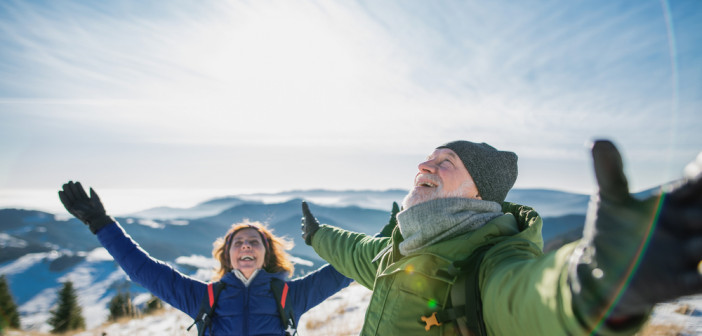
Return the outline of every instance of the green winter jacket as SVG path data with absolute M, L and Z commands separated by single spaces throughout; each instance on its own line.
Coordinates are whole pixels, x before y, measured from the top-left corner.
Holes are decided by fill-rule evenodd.
M 510 203 L 503 203 L 503 214 L 477 230 L 431 245 L 410 256 L 399 254 L 398 245 L 403 239 L 397 227 L 391 237 L 377 238 L 324 225 L 313 235 L 312 245 L 316 252 L 340 272 L 373 291 L 361 335 L 458 335 L 454 323 L 445 323 L 426 330 L 421 318 L 447 307 L 451 286 L 457 280 L 446 271 L 453 261 L 465 259 L 477 248 L 486 244 L 495 244 L 486 254 L 480 269 L 480 282 L 484 321 L 489 335 L 588 335 L 595 326 L 583 326 L 576 317 L 571 306 L 571 294 L 567 281 L 567 260 L 576 245 L 570 244 L 548 254 L 543 255 L 542 219 L 532 208 Z M 641 326 L 634 329 L 620 330 L 616 333 L 610 330 L 600 329 L 600 334 L 615 335 L 630 335 Z

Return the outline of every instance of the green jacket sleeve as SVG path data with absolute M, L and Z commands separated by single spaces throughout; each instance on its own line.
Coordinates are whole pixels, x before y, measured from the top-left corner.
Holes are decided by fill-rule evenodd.
M 372 262 L 377 254 L 390 244 L 390 238 L 386 237 L 380 238 L 375 238 L 365 234 L 348 231 L 338 228 L 326 225 L 321 225 L 314 235 L 312 241 L 312 245 L 318 255 L 328 262 L 341 273 L 346 276 L 355 280 L 363 286 L 372 290 L 376 275 L 378 266 L 378 262 Z
M 568 282 L 568 262 L 576 243 L 566 245 L 555 251 L 537 258 L 532 258 L 534 246 L 525 241 L 516 240 L 501 243 L 489 251 L 481 268 L 481 284 L 483 300 L 484 317 L 489 334 L 502 335 L 520 334 L 533 335 L 555 332 L 554 334 L 591 335 L 595 329 L 598 335 L 633 335 L 643 324 L 636 324 L 625 330 L 608 330 L 604 324 L 597 326 L 586 326 L 581 323 L 573 310 L 571 300 L 572 296 Z

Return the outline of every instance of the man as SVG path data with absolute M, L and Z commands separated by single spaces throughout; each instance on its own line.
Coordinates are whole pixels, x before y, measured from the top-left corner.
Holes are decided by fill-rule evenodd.
M 485 332 L 490 335 L 586 335 L 594 332 L 605 335 L 630 335 L 641 329 L 655 303 L 702 291 L 702 278 L 696 268 L 702 256 L 702 181 L 700 177 L 701 155 L 693 177 L 662 196 L 653 196 L 645 200 L 635 200 L 629 193 L 620 155 L 615 146 L 607 141 L 595 141 L 592 151 L 599 190 L 588 211 L 583 238 L 546 255 L 542 253 L 541 218 L 532 208 L 503 201 L 517 178 L 517 156 L 513 153 L 498 150 L 484 143 L 454 141 L 438 147 L 419 167 L 413 188 L 403 202 L 403 210 L 397 215 L 398 225 L 390 237 L 376 238 L 319 224 L 303 202 L 303 239 L 344 275 L 373 290 L 361 335 L 457 335 L 456 323 L 449 321 L 437 325 L 429 317 L 450 306 L 450 291 L 456 279 L 448 270 L 453 262 L 465 259 L 484 246 L 488 248 L 479 267 L 477 284 L 482 302 L 467 309 L 481 309 Z

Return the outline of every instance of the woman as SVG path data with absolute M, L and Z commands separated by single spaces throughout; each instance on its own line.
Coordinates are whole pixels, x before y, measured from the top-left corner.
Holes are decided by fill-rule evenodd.
M 278 310 L 278 305 L 272 292 L 270 284 L 273 278 L 284 279 L 292 273 L 293 267 L 284 250 L 286 246 L 285 241 L 275 236 L 260 223 L 246 222 L 232 226 L 225 236 L 214 242 L 213 256 L 221 263 L 214 277 L 226 284 L 219 297 L 212 319 L 211 334 L 220 335 L 285 335 Z M 59 193 L 59 197 L 67 210 L 78 219 L 85 223 L 133 281 L 139 284 L 164 301 L 194 318 L 198 315 L 201 302 L 207 295 L 207 284 L 182 274 L 165 263 L 151 257 L 134 242 L 114 219 L 107 214 L 98 196 L 91 187 L 89 198 L 79 182 L 68 182 Z M 288 281 L 287 303 L 293 306 L 295 325 L 302 314 L 349 284 L 351 280 L 343 276 L 331 266 L 327 265 L 303 277 Z

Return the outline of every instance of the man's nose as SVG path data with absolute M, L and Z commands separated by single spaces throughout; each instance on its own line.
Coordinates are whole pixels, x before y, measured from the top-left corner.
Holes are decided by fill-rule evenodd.
M 432 160 L 428 160 L 419 164 L 418 167 L 419 171 L 422 172 L 435 173 L 436 169 L 436 166 Z

